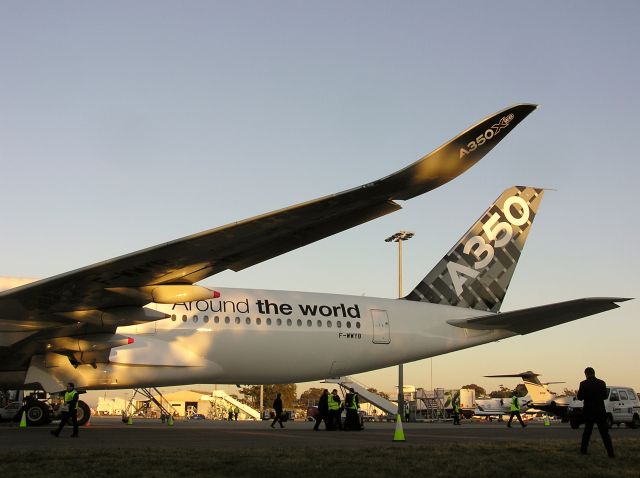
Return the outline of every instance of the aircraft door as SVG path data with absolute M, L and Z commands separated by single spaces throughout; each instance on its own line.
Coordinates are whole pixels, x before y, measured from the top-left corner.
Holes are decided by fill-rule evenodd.
M 373 325 L 373 343 L 380 344 L 390 344 L 390 325 L 388 316 L 386 310 L 372 309 L 370 311 L 372 319 Z

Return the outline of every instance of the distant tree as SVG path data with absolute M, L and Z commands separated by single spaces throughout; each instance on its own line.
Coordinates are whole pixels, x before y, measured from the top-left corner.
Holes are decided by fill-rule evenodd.
M 293 408 L 297 403 L 296 384 L 264 384 L 264 408 L 270 408 L 277 393 L 281 393 L 284 408 Z M 254 408 L 260 409 L 260 385 L 251 385 L 241 388 L 240 392 L 244 395 Z
M 368 388 L 367 390 L 371 393 L 377 394 L 378 395 L 388 400 L 390 399 L 389 395 L 386 393 L 382 391 L 378 391 L 377 389 L 373 388 Z
M 577 395 L 577 391 L 573 389 L 564 388 L 563 393 L 566 396 L 570 397 L 574 397 Z
M 298 401 L 298 405 L 302 408 L 307 408 L 305 407 L 316 405 L 324 389 L 322 388 L 313 387 L 309 389 L 302 392 Z
M 486 390 L 482 387 L 478 385 L 474 384 L 470 384 L 462 387 L 460 388 L 464 389 L 468 389 L 476 391 L 475 392 L 476 397 L 482 397 L 486 396 Z
M 506 398 L 511 397 L 512 390 L 501 385 L 499 390 L 495 391 L 491 391 L 489 394 L 489 397 L 494 398 Z

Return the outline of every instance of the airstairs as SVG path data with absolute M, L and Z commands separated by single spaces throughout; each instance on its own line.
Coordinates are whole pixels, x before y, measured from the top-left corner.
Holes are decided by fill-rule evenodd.
M 440 388 L 432 390 L 425 390 L 422 388 L 418 388 L 415 393 L 416 405 L 416 413 L 420 415 L 423 418 L 429 420 L 438 420 L 446 418 L 446 409 L 451 401 L 447 396 L 444 389 Z
M 177 415 L 177 410 L 164 397 L 158 389 L 154 387 L 152 388 L 139 388 L 135 389 L 123 413 L 123 420 L 130 416 L 134 416 L 141 413 L 145 416 L 148 416 L 151 410 L 150 404 L 153 402 L 159 409 L 161 416 L 169 417 Z M 140 400 L 138 395 L 142 395 L 147 400 Z
M 215 419 L 217 418 L 221 419 L 226 418 L 227 412 L 230 406 L 236 407 L 247 416 L 255 420 L 260 420 L 260 412 L 245 404 L 237 400 L 222 390 L 215 390 L 209 395 L 201 395 L 201 401 L 209 401 L 211 404 L 211 418 Z
M 335 383 L 345 389 L 353 388 L 356 393 L 366 401 L 372 404 L 376 407 L 392 415 L 396 415 L 398 407 L 396 403 L 394 403 L 375 393 L 370 392 L 365 385 L 348 376 L 344 377 L 331 378 L 323 380 L 326 383 Z

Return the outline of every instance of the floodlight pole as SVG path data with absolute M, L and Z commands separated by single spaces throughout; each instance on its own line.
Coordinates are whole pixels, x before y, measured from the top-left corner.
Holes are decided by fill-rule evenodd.
M 261 418 L 260 419 L 262 420 L 264 416 L 264 385 L 260 385 L 260 404 L 259 409 Z
M 399 254 L 398 257 L 398 298 L 403 298 L 402 277 L 402 242 L 408 240 L 414 236 L 414 232 L 400 231 L 385 239 L 385 242 L 397 242 Z M 404 408 L 405 410 L 404 401 L 403 367 L 403 364 L 399 364 L 398 369 L 398 413 L 400 416 L 402 421 L 405 421 Z

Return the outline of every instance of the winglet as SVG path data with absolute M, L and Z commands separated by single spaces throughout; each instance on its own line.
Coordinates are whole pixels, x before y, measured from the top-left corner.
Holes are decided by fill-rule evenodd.
M 393 174 L 382 179 L 376 184 L 390 190 L 390 199 L 406 200 L 436 188 L 446 183 L 460 175 L 480 160 L 523 120 L 538 107 L 534 104 L 517 104 L 494 114 L 475 124 L 435 150 L 409 166 Z

